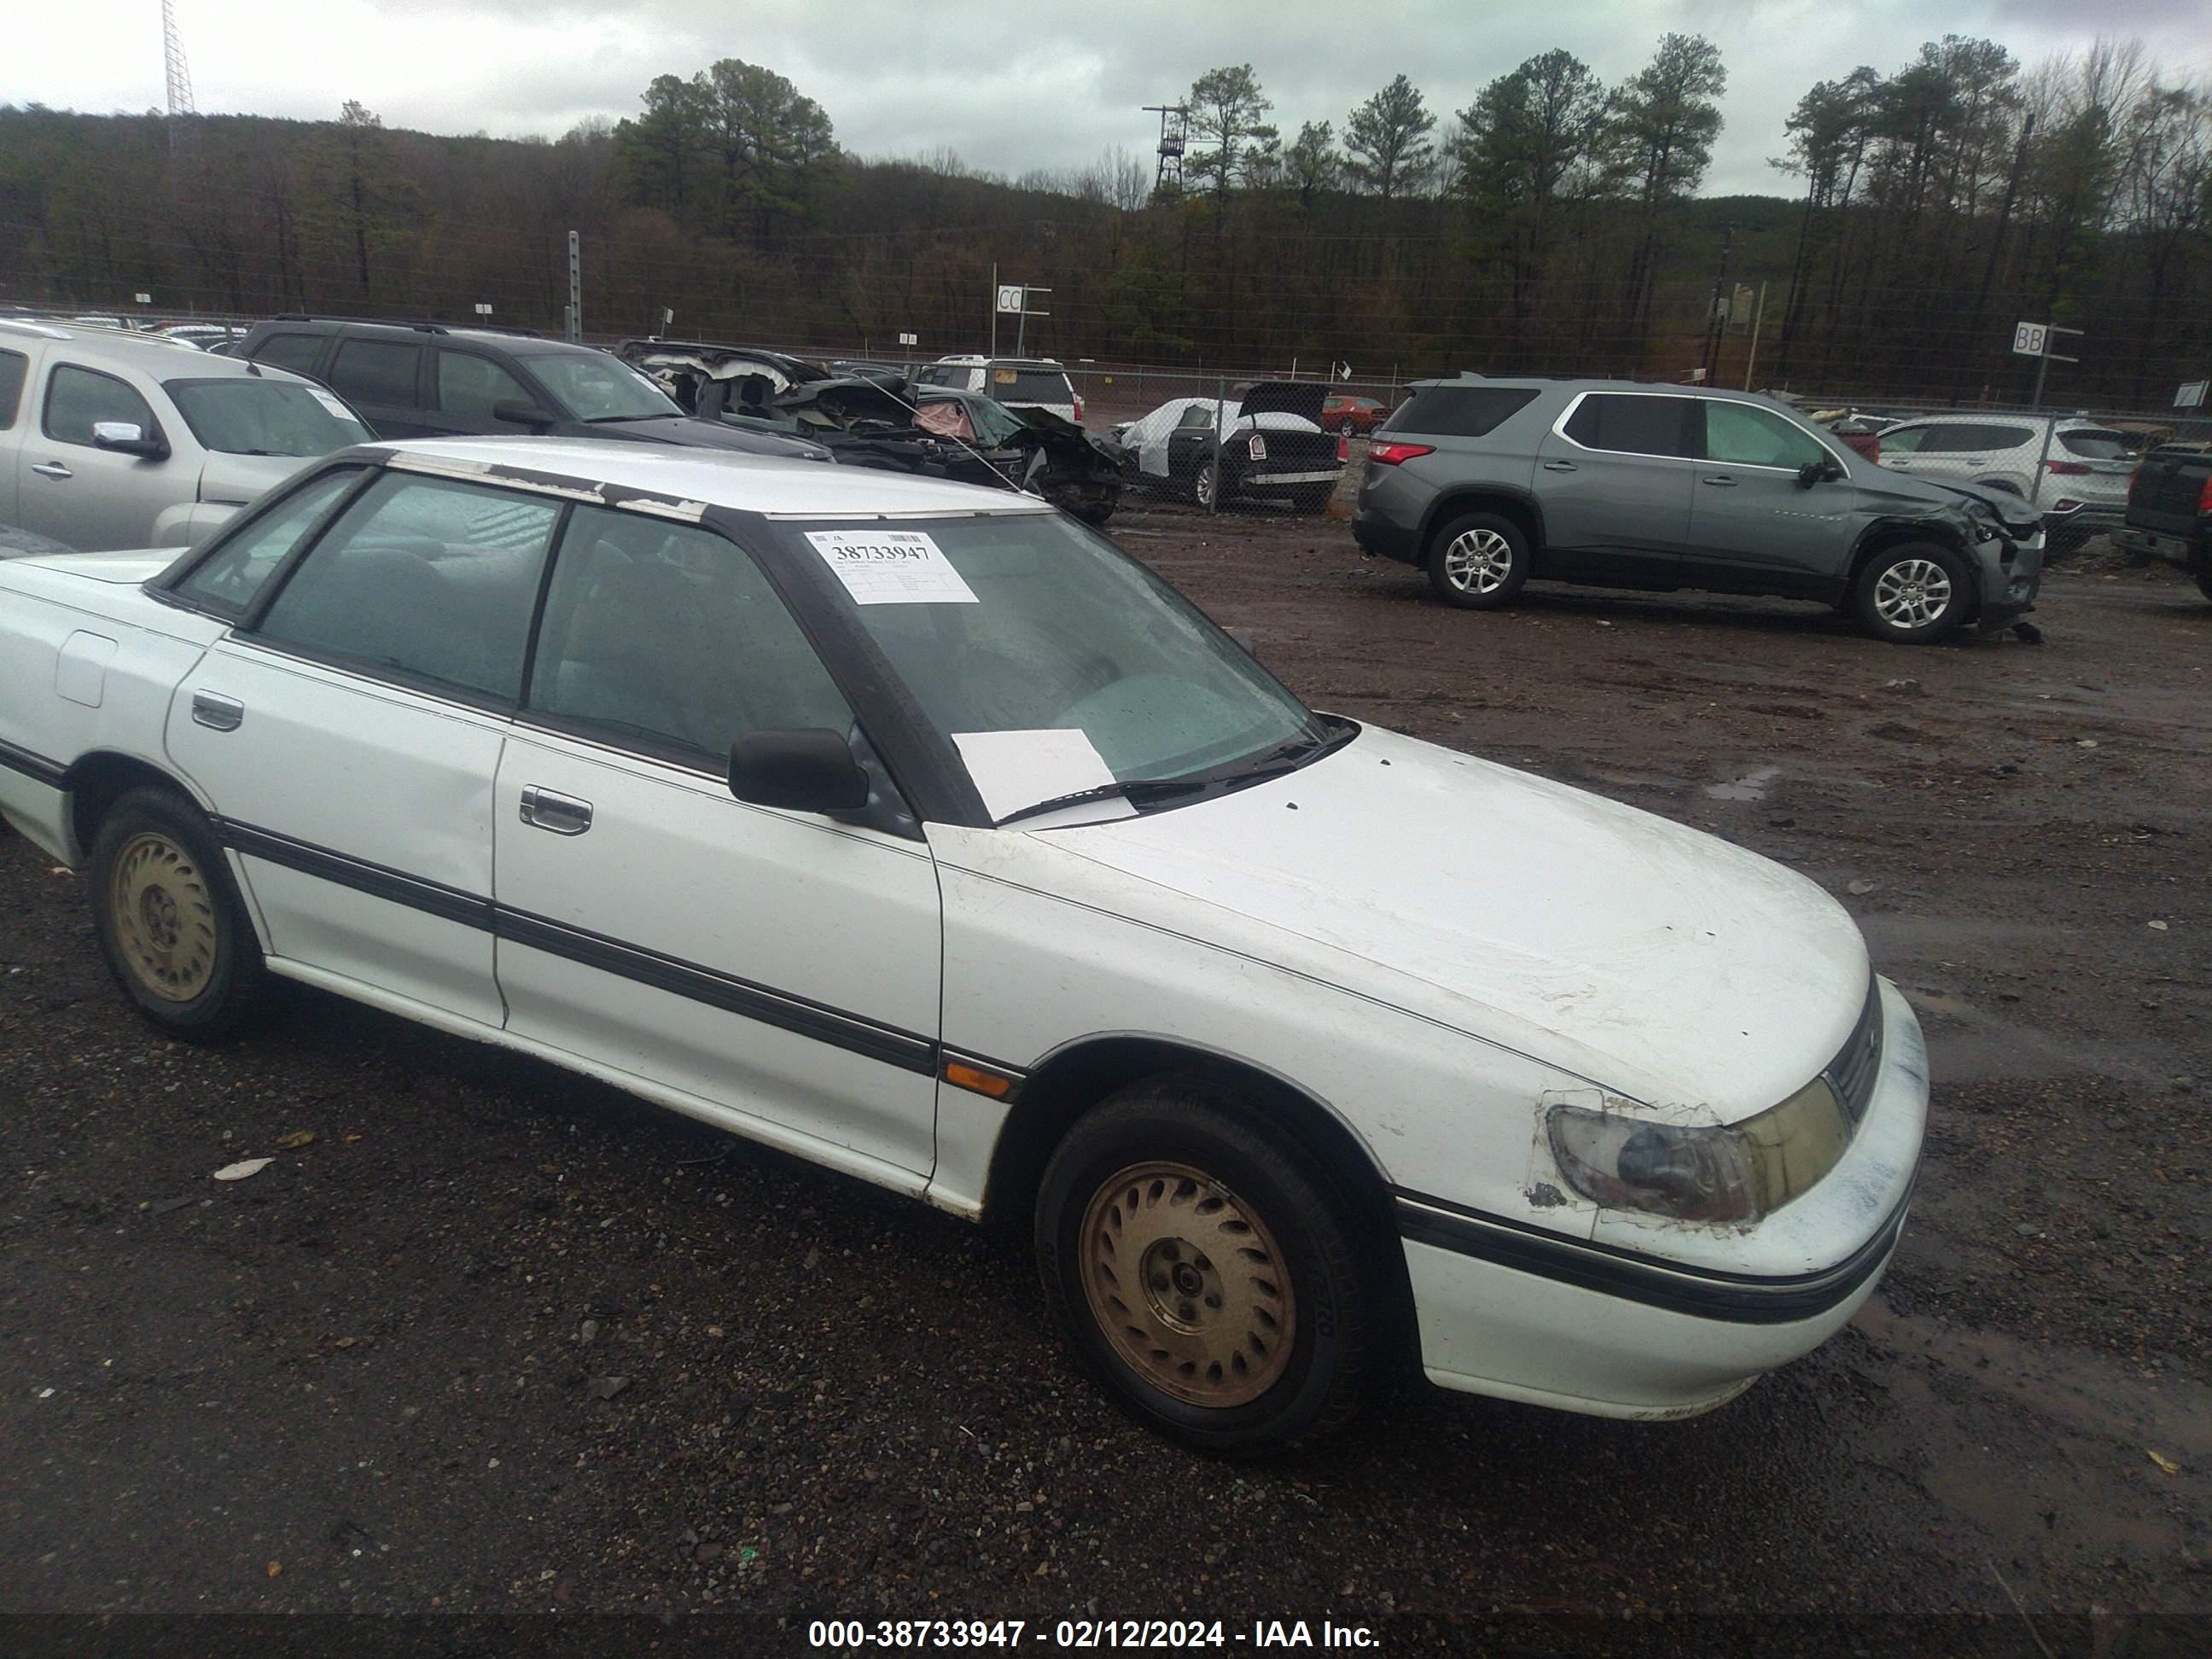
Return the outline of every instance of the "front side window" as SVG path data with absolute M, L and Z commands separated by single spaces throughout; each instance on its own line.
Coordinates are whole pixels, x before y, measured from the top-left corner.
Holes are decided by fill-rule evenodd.
M 709 759 L 719 769 L 735 738 L 751 731 L 819 727 L 847 732 L 854 716 L 815 652 L 749 555 L 713 532 L 634 514 L 581 506 L 574 514 L 556 560 L 526 702 L 531 710 Z
M 169 380 L 163 385 L 191 430 L 204 449 L 229 453 L 313 458 L 351 444 L 369 441 L 374 435 L 339 399 L 319 386 L 258 376 L 234 376 L 219 380 Z
M 993 514 L 972 518 L 799 526 L 791 531 L 793 557 L 828 563 L 860 622 L 902 678 L 929 724 L 962 754 L 986 802 L 997 817 L 1064 790 L 1047 787 L 1019 800 L 1020 776 L 988 778 L 977 771 L 980 749 L 1018 755 L 1024 744 L 1064 761 L 1071 749 L 1094 757 L 1098 777 L 1121 782 L 1180 779 L 1318 738 L 1319 723 L 1289 691 L 1158 577 L 1105 541 L 1051 514 Z
M 1685 458 L 1691 454 L 1688 428 L 1698 405 L 1694 400 L 1666 395 L 1600 394 L 1585 395 L 1565 428 L 1566 435 L 1586 448 L 1646 455 Z
M 533 355 L 527 359 L 528 368 L 562 404 L 574 421 L 594 422 L 678 416 L 684 411 L 650 379 L 604 351 Z
M 358 405 L 414 406 L 417 398 L 417 372 L 421 348 L 412 343 L 350 338 L 341 344 L 331 368 L 331 386 L 349 401 Z
M 489 422 L 495 419 L 494 406 L 504 401 L 535 405 L 536 401 L 510 374 L 491 360 L 472 354 L 440 349 L 436 354 L 439 408 L 445 414 L 466 420 Z
M 270 641 L 429 684 L 509 702 L 518 698 L 528 629 L 543 567 L 561 509 L 552 500 L 390 471 L 349 506 L 289 578 L 261 623 L 260 635 Z
M 359 476 L 359 469 L 347 468 L 321 474 L 233 534 L 177 586 L 176 592 L 222 615 L 236 617 L 248 610 L 264 582 L 325 512 Z
M 1885 455 L 1894 454 L 1910 455 L 1921 452 L 1936 428 L 1925 426 L 1908 426 L 1885 431 L 1878 434 L 1881 449 Z
M 1816 440 L 1774 412 L 1743 404 L 1715 401 L 1705 403 L 1705 458 L 1723 464 L 1797 469 L 1834 459 Z
M 9 429 L 15 422 L 27 370 L 27 355 L 0 349 L 0 430 Z
M 45 435 L 58 442 L 91 447 L 97 423 L 118 422 L 138 426 L 143 435 L 151 437 L 159 430 L 149 405 L 138 392 L 116 377 L 69 364 L 57 365 L 49 379 L 44 420 Z

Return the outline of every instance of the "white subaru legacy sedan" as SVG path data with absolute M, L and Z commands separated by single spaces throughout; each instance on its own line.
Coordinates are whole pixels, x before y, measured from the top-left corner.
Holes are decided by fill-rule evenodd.
M 53 857 L 85 869 L 100 940 L 124 990 L 159 1030 L 188 1040 L 228 1035 L 272 974 L 575 1068 L 669 1107 L 969 1217 L 1029 1220 L 1047 1294 L 1074 1350 L 1115 1401 L 1156 1429 L 1210 1451 L 1254 1455 L 1324 1431 L 1414 1362 L 1437 1384 L 1583 1412 L 1668 1419 L 1710 1408 L 1838 1330 L 1869 1294 L 1898 1243 L 1916 1172 L 1928 1091 L 1921 1033 L 1843 909 L 1800 876 L 1700 833 L 1490 763 L 1310 709 L 1145 567 L 1033 497 L 879 472 L 605 443 L 523 440 L 361 446 L 316 462 L 191 553 L 34 556 L 0 563 L 0 811 Z

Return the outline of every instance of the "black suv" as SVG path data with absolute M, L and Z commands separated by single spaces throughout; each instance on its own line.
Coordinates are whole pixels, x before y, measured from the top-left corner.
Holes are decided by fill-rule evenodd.
M 803 440 L 720 428 L 689 419 L 656 384 L 609 352 L 515 330 L 284 314 L 255 325 L 236 354 L 310 376 L 335 390 L 384 438 L 540 434 L 647 441 L 757 453 L 826 459 L 826 451 Z

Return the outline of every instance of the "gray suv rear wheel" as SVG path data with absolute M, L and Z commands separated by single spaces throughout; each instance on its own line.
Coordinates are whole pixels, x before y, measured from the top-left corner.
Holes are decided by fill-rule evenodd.
M 1443 601 L 1457 608 L 1484 610 L 1502 607 L 1516 597 L 1529 576 L 1530 554 L 1525 535 L 1514 521 L 1496 514 L 1472 513 L 1450 520 L 1439 527 L 1431 541 L 1426 565 L 1432 592 Z

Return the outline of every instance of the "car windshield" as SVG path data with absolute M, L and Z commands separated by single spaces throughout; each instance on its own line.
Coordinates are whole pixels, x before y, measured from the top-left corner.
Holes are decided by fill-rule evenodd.
M 320 387 L 264 374 L 207 380 L 171 380 L 163 384 L 197 441 L 208 451 L 313 459 L 354 443 L 370 441 L 374 435 L 338 397 Z
M 646 376 L 605 353 L 545 354 L 525 358 L 530 370 L 561 402 L 576 422 L 590 422 L 680 416 L 683 410 Z
M 1013 442 L 1025 424 L 999 404 L 987 398 L 963 400 L 964 407 L 974 429 L 974 442 L 985 448 L 1002 447 Z
M 1293 750 L 1318 751 L 1333 730 L 1168 585 L 1104 539 L 1055 514 L 804 525 L 794 531 L 801 556 L 823 558 L 838 575 L 862 623 L 933 726 L 957 746 L 994 819 L 1088 786 L 1192 778 Z

